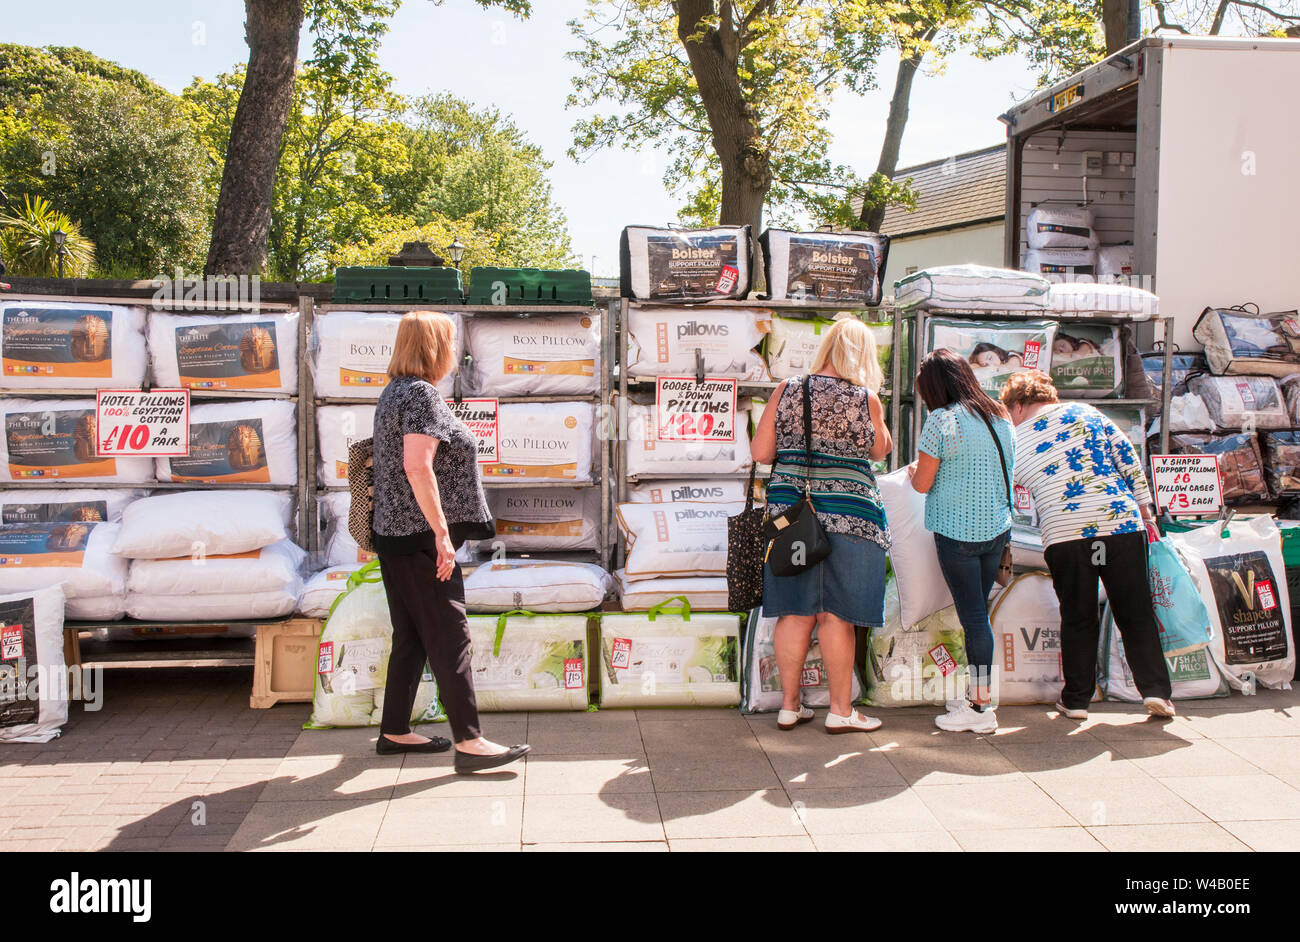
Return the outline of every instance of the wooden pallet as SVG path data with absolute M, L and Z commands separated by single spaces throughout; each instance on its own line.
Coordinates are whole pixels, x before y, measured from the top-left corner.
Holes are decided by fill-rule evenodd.
M 300 618 L 257 626 L 254 660 L 254 677 L 250 705 L 251 709 L 267 709 L 281 702 L 310 702 L 313 697 L 316 672 L 317 647 L 323 624 L 322 619 Z

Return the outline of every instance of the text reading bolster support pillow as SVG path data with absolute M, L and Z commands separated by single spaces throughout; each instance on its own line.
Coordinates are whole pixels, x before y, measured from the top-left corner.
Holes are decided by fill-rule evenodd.
M 751 231 L 749 226 L 722 226 L 709 229 L 684 230 L 630 225 L 622 231 L 620 247 L 621 296 L 643 300 L 684 302 L 718 299 L 744 299 L 751 287 L 750 246 Z

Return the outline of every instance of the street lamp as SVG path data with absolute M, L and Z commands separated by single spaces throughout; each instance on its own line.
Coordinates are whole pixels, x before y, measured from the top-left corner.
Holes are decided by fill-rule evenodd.
M 65 247 L 66 233 L 60 229 L 56 229 L 52 234 L 58 260 L 58 276 L 61 280 L 63 277 L 64 256 L 68 253 Z
M 466 247 L 463 243 L 461 243 L 458 236 L 454 236 L 453 241 L 450 245 L 446 247 L 454 266 L 458 269 L 463 258 Z

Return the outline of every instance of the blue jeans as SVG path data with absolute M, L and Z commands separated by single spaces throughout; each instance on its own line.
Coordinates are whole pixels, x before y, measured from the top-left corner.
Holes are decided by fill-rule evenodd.
M 995 580 L 1002 553 L 1009 541 L 1010 530 L 993 539 L 982 542 L 956 541 L 935 532 L 934 538 L 940 566 L 954 600 L 956 611 L 964 632 L 971 687 L 987 687 L 991 681 L 994 645 L 988 610 L 987 599 Z

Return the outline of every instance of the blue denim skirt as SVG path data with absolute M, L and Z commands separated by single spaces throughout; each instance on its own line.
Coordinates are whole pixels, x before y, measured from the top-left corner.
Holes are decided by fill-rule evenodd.
M 882 627 L 884 622 L 884 601 L 886 554 L 879 544 L 866 538 L 848 534 L 828 533 L 832 549 L 828 557 L 819 564 L 796 576 L 776 576 L 765 564 L 762 613 L 766 617 L 778 617 L 786 615 L 807 616 L 828 612 L 852 624 L 867 627 Z

